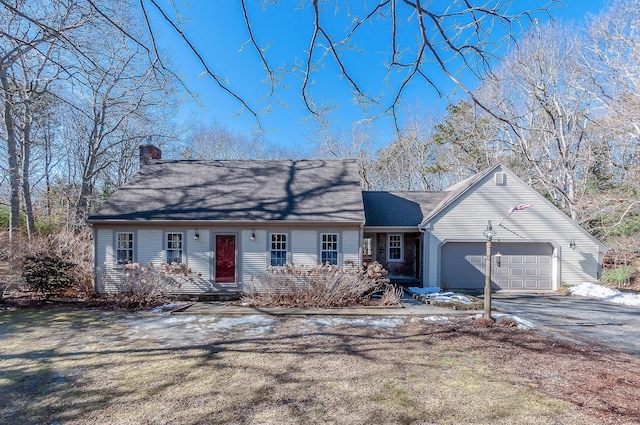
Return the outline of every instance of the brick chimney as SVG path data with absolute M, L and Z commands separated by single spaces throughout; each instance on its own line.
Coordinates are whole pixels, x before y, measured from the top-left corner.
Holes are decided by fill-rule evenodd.
M 162 153 L 160 149 L 155 146 L 151 144 L 144 144 L 139 146 L 140 158 L 140 167 L 146 166 L 153 160 L 162 160 Z

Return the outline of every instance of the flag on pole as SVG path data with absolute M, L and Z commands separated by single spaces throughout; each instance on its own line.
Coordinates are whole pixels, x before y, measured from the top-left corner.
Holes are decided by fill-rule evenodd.
M 510 208 L 507 214 L 507 216 L 511 215 L 512 212 L 516 211 L 520 211 L 531 207 L 531 205 L 525 204 L 520 204 Z

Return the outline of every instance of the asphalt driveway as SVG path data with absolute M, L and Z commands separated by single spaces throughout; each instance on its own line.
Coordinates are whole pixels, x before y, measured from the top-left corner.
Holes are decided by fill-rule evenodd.
M 539 327 L 551 328 L 570 338 L 576 335 L 578 340 L 588 340 L 635 355 L 640 357 L 640 307 L 626 306 L 598 301 L 558 295 L 529 295 L 513 293 L 498 293 L 493 295 L 493 307 L 502 312 L 516 315 L 532 322 Z

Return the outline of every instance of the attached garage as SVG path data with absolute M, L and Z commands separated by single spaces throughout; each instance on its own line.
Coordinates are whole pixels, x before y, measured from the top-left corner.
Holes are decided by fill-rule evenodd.
M 518 243 L 507 242 L 493 244 L 492 251 L 493 256 L 492 285 L 495 289 L 514 290 L 553 290 L 552 282 L 553 270 L 553 246 L 548 243 L 526 242 Z M 441 251 L 441 276 L 442 286 L 451 289 L 483 289 L 485 280 L 485 243 L 469 242 L 448 242 L 443 245 Z M 496 253 L 500 261 L 496 260 Z
M 494 288 L 530 292 L 557 290 L 562 283 L 570 285 L 596 281 L 600 277 L 602 255 L 608 249 L 578 224 L 505 166 L 497 164 L 488 169 L 450 187 L 444 191 L 448 194 L 424 219 L 419 227 L 425 234 L 424 262 L 425 272 L 423 286 L 457 289 L 479 289 L 484 287 L 485 275 L 484 257 L 486 244 L 485 230 L 491 222 L 494 230 L 492 252 L 494 257 L 492 276 Z M 500 267 L 496 264 L 495 255 L 500 252 Z

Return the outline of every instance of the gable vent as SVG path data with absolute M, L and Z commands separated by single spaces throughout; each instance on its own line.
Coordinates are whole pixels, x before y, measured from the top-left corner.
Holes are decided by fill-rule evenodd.
M 498 185 L 505 185 L 506 183 L 506 173 L 496 173 L 495 176 L 495 184 Z

